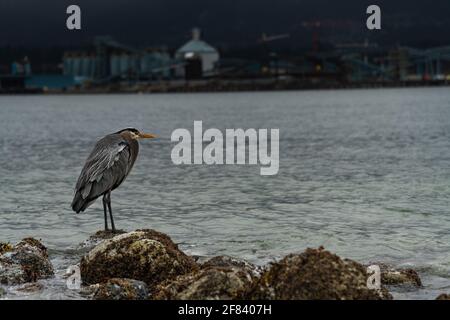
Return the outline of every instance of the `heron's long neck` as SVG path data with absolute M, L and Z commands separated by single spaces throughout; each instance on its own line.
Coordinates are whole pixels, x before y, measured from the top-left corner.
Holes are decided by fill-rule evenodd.
M 132 163 L 134 163 L 138 155 L 139 151 L 139 144 L 137 140 L 133 139 L 132 138 L 130 142 L 129 140 L 130 148 L 130 150 Z
M 130 134 L 127 132 L 121 133 L 121 135 L 124 140 L 126 140 L 130 147 L 130 164 L 131 162 L 130 171 L 138 155 L 139 151 L 139 144 L 137 140 L 132 138 Z

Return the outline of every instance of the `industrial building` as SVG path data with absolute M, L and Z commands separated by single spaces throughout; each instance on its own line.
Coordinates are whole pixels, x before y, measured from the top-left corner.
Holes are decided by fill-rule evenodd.
M 413 82 L 446 81 L 450 80 L 450 47 L 439 47 L 422 50 L 408 47 L 399 46 L 391 48 L 382 48 L 374 46 L 366 46 L 368 47 L 338 49 L 334 54 L 342 61 L 345 66 L 348 81 L 353 82 L 390 82 L 394 81 L 407 82 Z
M 63 59 L 63 71 L 64 75 L 70 75 L 80 79 L 93 80 L 101 82 L 110 81 L 131 80 L 142 81 L 160 79 L 169 79 L 174 71 L 173 61 L 165 48 L 149 48 L 141 50 L 130 47 L 119 43 L 108 37 L 97 37 L 94 42 L 94 46 L 87 51 L 79 52 L 65 52 Z
M 178 79 L 198 79 L 214 75 L 216 65 L 220 58 L 218 51 L 200 38 L 200 30 L 195 28 L 192 32 L 192 39 L 178 49 L 172 59 L 166 48 L 157 48 L 137 49 L 120 43 L 109 37 L 96 37 L 91 47 L 83 51 L 73 51 L 65 53 L 63 59 L 63 74 L 72 76 L 80 80 L 92 80 L 98 82 L 107 82 L 124 80 L 143 81 Z
M 96 37 L 90 45 L 75 51 L 67 51 L 63 54 L 62 61 L 49 71 L 33 74 L 27 51 L 23 54 L 21 59 L 14 58 L 0 65 L 0 92 L 35 90 L 45 91 L 73 89 L 125 90 L 157 91 L 172 90 L 191 90 L 193 86 L 210 85 L 210 90 L 221 90 L 227 86 L 222 84 L 233 83 L 233 88 L 240 89 L 239 85 L 251 83 L 258 84 L 275 83 L 274 87 L 282 88 L 285 83 L 291 88 L 299 88 L 395 85 L 411 85 L 446 84 L 450 83 L 450 46 L 422 49 L 401 46 L 389 47 L 382 47 L 367 41 L 360 43 L 338 44 L 325 50 L 316 50 L 300 52 L 284 52 L 279 48 L 267 45 L 276 39 L 285 39 L 287 35 L 271 36 L 263 35 L 262 40 L 253 47 L 250 46 L 243 51 L 223 51 L 221 56 L 216 48 L 201 39 L 200 29 L 192 29 L 192 38 L 176 50 L 170 51 L 165 47 L 137 48 L 120 43 L 108 36 Z
M 192 39 L 178 49 L 175 54 L 175 59 L 178 61 L 183 61 L 184 67 L 178 69 L 177 75 L 182 78 L 191 79 L 201 78 L 211 76 L 213 76 L 217 64 L 220 58 L 219 51 L 201 39 L 201 34 L 200 29 L 194 28 L 192 31 Z

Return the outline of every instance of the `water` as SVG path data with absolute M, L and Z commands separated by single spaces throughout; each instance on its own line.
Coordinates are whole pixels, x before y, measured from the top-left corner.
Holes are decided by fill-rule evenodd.
M 75 215 L 70 209 L 74 185 L 85 159 L 98 138 L 122 128 L 131 126 L 161 135 L 161 139 L 144 141 L 135 167 L 126 181 L 111 197 L 117 227 L 129 230 L 146 227 L 167 233 L 188 253 L 208 256 L 226 254 L 244 258 L 260 265 L 294 252 L 301 252 L 307 247 L 322 246 L 342 256 L 364 262 L 378 261 L 417 268 L 424 280 L 424 289 L 395 291 L 395 298 L 434 298 L 440 293 L 450 291 L 450 90 L 446 88 L 397 89 L 247 93 L 119 95 L 0 96 L 0 240 L 15 242 L 28 235 L 40 238 L 48 246 L 58 277 L 44 282 L 46 289 L 30 295 L 10 293 L 8 298 L 79 298 L 77 293 L 66 289 L 61 276 L 69 265 L 78 261 L 79 253 L 73 248 L 104 225 L 101 201 L 97 202 L 83 214 Z M 170 135 L 175 128 L 193 129 L 193 120 L 203 120 L 203 128 L 280 128 L 280 170 L 277 176 L 260 176 L 258 166 L 176 166 L 172 164 Z

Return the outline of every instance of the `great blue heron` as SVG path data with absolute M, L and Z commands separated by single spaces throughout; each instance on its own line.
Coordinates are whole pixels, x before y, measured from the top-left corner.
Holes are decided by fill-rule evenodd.
M 112 231 L 115 232 L 115 227 L 111 207 L 111 191 L 117 188 L 125 179 L 131 170 L 137 157 L 139 150 L 139 146 L 138 139 L 145 139 L 156 138 L 156 135 L 143 133 L 134 128 L 127 128 L 106 136 L 98 141 L 93 150 L 87 159 L 76 184 L 75 194 L 71 207 L 77 213 L 82 212 L 94 202 L 98 197 L 103 196 L 103 204 L 105 224 L 105 230 L 108 230 L 107 211 L 108 209 L 111 222 Z

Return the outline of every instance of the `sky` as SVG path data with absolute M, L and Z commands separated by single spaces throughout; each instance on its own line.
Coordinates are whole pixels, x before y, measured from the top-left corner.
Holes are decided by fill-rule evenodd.
M 270 34 L 289 33 L 291 46 L 308 46 L 312 41 L 312 34 L 316 32 L 324 42 L 341 43 L 368 39 L 383 44 L 429 44 L 450 43 L 450 0 L 383 0 L 377 1 L 355 0 L 328 1 L 322 0 L 148 0 L 0 0 L 0 47 L 11 46 L 57 46 L 76 45 L 87 43 L 96 35 L 110 35 L 122 42 L 134 45 L 148 46 L 165 44 L 169 46 L 176 46 L 189 39 L 191 28 L 196 26 L 202 29 L 203 38 L 219 46 L 242 46 L 255 44 L 262 33 Z M 369 4 L 378 4 L 382 10 L 382 31 L 368 32 L 365 25 L 367 16 L 366 9 Z M 80 5 L 82 12 L 82 31 L 68 31 L 66 27 L 66 8 L 71 4 Z M 322 20 L 322 26 L 315 31 L 310 27 L 305 27 L 305 22 Z

